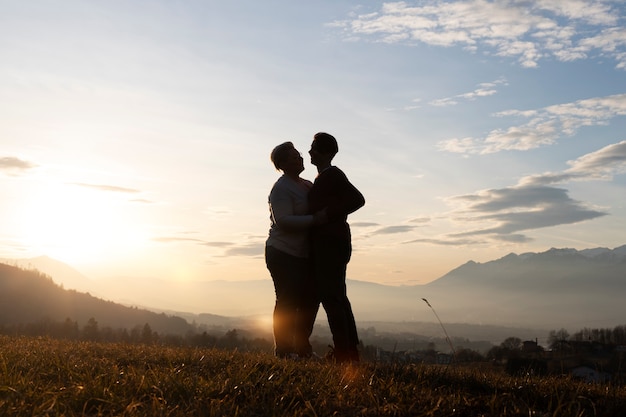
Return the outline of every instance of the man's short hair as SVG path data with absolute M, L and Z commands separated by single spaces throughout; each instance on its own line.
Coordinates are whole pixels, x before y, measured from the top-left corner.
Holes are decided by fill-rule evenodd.
M 312 147 L 320 152 L 327 154 L 335 155 L 338 151 L 338 145 L 336 139 L 331 135 L 327 133 L 323 132 L 319 132 L 314 135 L 313 143 Z

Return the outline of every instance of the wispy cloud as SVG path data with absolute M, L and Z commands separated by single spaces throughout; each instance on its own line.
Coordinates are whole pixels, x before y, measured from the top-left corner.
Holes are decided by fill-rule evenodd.
M 156 237 L 151 239 L 152 241 L 162 243 L 178 243 L 182 242 L 185 243 L 189 242 L 196 243 L 200 243 L 204 244 L 203 240 L 193 238 L 173 237 Z
M 520 180 L 520 184 L 528 186 L 537 185 L 545 185 L 570 181 L 605 180 L 611 180 L 615 175 L 626 173 L 626 140 L 624 140 L 583 156 L 572 161 L 568 161 L 569 168 L 561 172 L 540 174 L 525 177 Z
M 371 233 L 373 235 L 386 235 L 391 234 L 406 233 L 412 231 L 417 226 L 403 225 L 396 225 L 392 226 L 389 226 L 381 228 L 376 230 Z
M 370 39 L 378 42 L 413 44 L 420 43 L 444 47 L 460 46 L 471 52 L 480 51 L 498 56 L 514 58 L 524 67 L 537 67 L 540 60 L 553 58 L 562 62 L 588 58 L 593 54 L 600 54 L 616 61 L 616 68 L 626 69 L 626 29 L 620 25 L 624 10 L 620 2 L 575 0 L 505 0 L 495 1 L 479 0 L 453 1 L 432 0 L 424 2 L 384 2 L 380 10 L 333 22 L 329 25 L 342 29 L 346 38 L 350 40 Z
M 486 243 L 486 242 L 474 239 L 460 239 L 440 238 L 442 239 L 434 238 L 419 238 L 404 242 L 402 244 L 424 243 L 442 246 L 455 246 Z
M 258 257 L 263 256 L 264 252 L 264 244 L 261 242 L 257 242 L 253 243 L 250 243 L 234 246 L 227 249 L 224 254 L 226 256 L 247 256 Z
M 204 246 L 218 248 L 227 248 L 231 247 L 236 246 L 234 242 L 220 241 L 209 241 L 197 238 L 174 236 L 163 236 L 157 237 L 151 239 L 152 241 L 162 243 L 192 243 Z
M 37 165 L 33 163 L 20 159 L 16 157 L 0 157 L 0 171 L 8 174 L 9 175 L 17 175 L 25 172 L 29 170 L 37 167 Z
M 212 247 L 225 248 L 234 246 L 234 243 L 230 242 L 220 241 L 202 241 L 201 244 L 205 246 Z
M 243 256 L 258 257 L 264 255 L 264 240 L 259 237 L 247 237 L 243 243 L 224 241 L 211 241 L 195 238 L 176 236 L 163 236 L 152 238 L 152 241 L 165 244 L 189 244 L 198 245 L 211 248 L 215 248 L 222 251 L 220 257 L 236 257 Z
M 155 202 L 150 200 L 144 199 L 138 198 L 140 199 L 132 199 L 128 201 L 135 203 L 148 204 L 154 204 Z
M 207 218 L 216 219 L 222 219 L 225 217 L 231 216 L 233 212 L 230 208 L 226 207 L 216 206 L 210 206 L 212 207 L 207 207 L 202 211 L 209 217 Z
M 488 154 L 508 150 L 528 150 L 552 144 L 562 137 L 574 135 L 582 127 L 594 126 L 607 124 L 611 118 L 626 115 L 626 94 L 618 94 L 610 96 L 591 98 L 568 103 L 550 106 L 536 110 L 507 110 L 494 115 L 500 117 L 516 117 L 529 119 L 526 123 L 502 129 L 491 130 L 485 138 L 454 138 L 439 143 L 439 149 L 450 152 L 477 154 Z
M 350 227 L 355 228 L 362 228 L 379 226 L 381 224 L 374 222 L 351 222 L 350 225 Z
M 94 189 L 102 191 L 112 192 L 129 193 L 139 193 L 142 191 L 135 189 L 117 186 L 100 184 L 78 183 L 71 183 L 74 185 L 82 187 Z
M 507 81 L 503 78 L 502 78 L 495 81 L 486 83 L 482 83 L 477 86 L 477 88 L 472 91 L 445 98 L 436 99 L 429 102 L 430 105 L 440 107 L 453 105 L 457 105 L 461 100 L 472 101 L 480 97 L 486 97 L 498 93 L 497 86 L 502 85 L 507 85 Z
M 416 223 L 421 224 L 428 223 L 432 220 L 431 219 L 430 217 L 417 217 L 412 219 L 411 220 L 410 218 L 409 223 Z

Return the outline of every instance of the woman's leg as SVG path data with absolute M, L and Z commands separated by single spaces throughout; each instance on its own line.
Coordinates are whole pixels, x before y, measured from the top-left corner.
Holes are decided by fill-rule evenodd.
M 274 284 L 276 299 L 273 314 L 273 328 L 275 347 L 275 355 L 283 357 L 296 353 L 295 339 L 299 296 L 299 290 L 297 280 L 293 278 L 298 276 L 298 258 L 286 254 L 272 247 L 266 247 L 265 255 L 267 267 L 272 277 Z

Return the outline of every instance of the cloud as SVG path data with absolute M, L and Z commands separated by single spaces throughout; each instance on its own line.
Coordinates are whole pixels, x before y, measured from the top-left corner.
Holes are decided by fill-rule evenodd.
M 223 251 L 220 257 L 241 256 L 249 256 L 256 257 L 264 255 L 264 251 L 265 243 L 262 237 L 253 236 L 248 237 L 249 241 L 241 244 L 227 241 L 211 241 L 195 238 L 175 236 L 163 236 L 153 238 L 152 241 L 167 244 L 183 243 L 188 243 L 202 246 L 212 248 L 222 249 Z
M 611 14 L 611 8 L 606 4 L 599 2 L 590 2 L 586 0 L 570 0 L 566 1 L 560 0 L 538 0 L 537 5 L 542 9 L 553 12 L 557 15 L 564 16 L 570 19 L 579 19 L 590 24 L 595 24 L 599 25 L 608 24 L 617 24 L 615 16 Z
M 201 245 L 212 247 L 228 247 L 233 246 L 233 243 L 231 242 L 217 241 L 202 241 Z
M 211 206 L 213 207 L 207 207 L 202 211 L 211 219 L 216 219 L 223 220 L 224 217 L 227 217 L 232 215 L 232 210 L 227 207 L 215 206 Z
M 0 172 L 4 172 L 10 175 L 17 175 L 29 170 L 37 167 L 37 165 L 27 161 L 14 157 L 0 157 Z
M 476 224 L 473 229 L 449 235 L 445 238 L 458 243 L 457 238 L 461 240 L 483 236 L 491 240 L 520 243 L 533 240 L 521 232 L 537 229 L 577 223 L 590 220 L 609 214 L 595 209 L 583 203 L 570 198 L 566 189 L 558 188 L 542 185 L 523 184 L 505 188 L 484 190 L 476 193 L 452 197 L 447 201 L 451 204 L 457 206 L 451 216 L 453 220 L 466 225 Z
M 135 189 L 116 186 L 110 185 L 97 184 L 79 183 L 74 183 L 72 184 L 81 187 L 90 188 L 102 191 L 112 192 L 131 193 L 139 193 L 140 190 Z
M 572 167 L 565 171 L 572 174 L 585 175 L 594 178 L 612 178 L 613 173 L 626 173 L 626 140 L 617 143 L 609 145 L 597 151 L 588 154 L 573 161 L 568 163 Z
M 626 173 L 626 140 L 607 146 L 568 162 L 569 168 L 561 172 L 553 172 L 523 177 L 515 186 L 480 191 L 475 193 L 451 197 L 446 201 L 455 208 L 448 217 L 462 225 L 476 225 L 469 230 L 438 237 L 416 239 L 403 243 L 427 243 L 441 245 L 460 245 L 485 243 L 473 240 L 481 236 L 485 239 L 511 243 L 523 243 L 533 240 L 522 232 L 536 229 L 577 223 L 591 220 L 607 215 L 607 212 L 591 207 L 587 204 L 570 198 L 566 189 L 554 187 L 553 184 L 572 181 L 611 180 L 614 175 Z
M 533 185 L 546 185 L 571 181 L 610 180 L 616 175 L 626 173 L 626 140 L 609 145 L 597 151 L 585 155 L 572 161 L 568 161 L 569 168 L 562 172 L 552 173 L 547 173 L 524 177 L 520 181 L 520 185 L 532 186 Z
M 507 81 L 503 78 L 498 79 L 498 80 L 491 82 L 479 84 L 473 91 L 456 95 L 452 97 L 436 99 L 429 102 L 430 105 L 440 107 L 455 105 L 459 103 L 459 99 L 472 101 L 479 97 L 484 97 L 493 95 L 497 93 L 496 87 L 499 85 L 508 85 Z
M 144 199 L 132 199 L 128 201 L 135 203 L 148 204 L 154 204 L 155 202 L 150 200 Z
M 430 106 L 440 107 L 453 106 L 458 104 L 459 102 L 456 100 L 452 98 L 443 98 L 439 99 L 436 99 L 429 102 Z
M 350 227 L 354 228 L 359 227 L 359 228 L 364 227 L 362 228 L 368 227 L 372 227 L 379 226 L 379 223 L 371 222 L 351 222 L 350 225 Z
M 384 3 L 379 11 L 359 15 L 343 20 L 334 21 L 329 26 L 342 30 L 345 38 L 354 41 L 365 39 L 381 42 L 413 45 L 419 43 L 435 46 L 448 47 L 459 46 L 471 52 L 480 50 L 487 54 L 516 59 L 521 66 L 529 68 L 537 67 L 540 60 L 552 58 L 561 61 L 585 59 L 595 52 L 616 61 L 616 68 L 626 69 L 626 30 L 619 25 L 624 10 L 618 3 L 580 0 L 504 0 L 496 1 L 478 0 L 456 1 L 429 0 L 422 2 L 396 2 Z
M 226 256 L 245 256 L 260 257 L 264 255 L 265 245 L 261 242 L 255 242 L 232 247 L 227 249 L 224 254 Z
M 486 242 L 472 239 L 459 239 L 439 238 L 441 239 L 433 238 L 419 238 L 402 243 L 404 244 L 421 243 L 425 243 L 443 246 L 471 245 L 484 243 Z
M 419 238 L 404 242 L 404 244 L 423 243 L 446 246 L 455 246 L 485 244 L 495 241 L 510 243 L 524 243 L 534 240 L 522 232 L 543 228 L 583 222 L 607 215 L 607 213 L 589 207 L 584 204 L 569 197 L 567 190 L 545 186 L 515 186 L 501 189 L 485 190 L 477 193 L 452 197 L 449 202 L 458 206 L 451 214 L 451 219 L 463 225 L 476 225 L 469 230 L 431 238 Z
M 420 226 L 408 224 L 409 225 L 395 225 L 382 227 L 375 230 L 369 234 L 363 236 L 367 238 L 374 236 L 389 235 L 393 235 L 411 232 Z M 422 224 L 430 222 L 430 218 L 425 217 L 409 219 L 408 223 L 418 224 Z M 371 223 L 372 226 L 378 226 L 379 224 L 375 223 Z
M 451 220 L 466 227 L 468 230 L 437 237 L 421 238 L 411 240 L 403 243 L 426 243 L 438 245 L 468 245 L 485 244 L 491 241 L 514 243 L 524 243 L 534 240 L 523 232 L 544 228 L 577 223 L 605 216 L 607 213 L 590 207 L 569 197 L 568 190 L 545 186 L 516 186 L 500 189 L 485 190 L 478 193 L 453 197 L 449 199 L 449 203 L 457 206 L 449 216 Z
M 241 244 L 237 244 L 233 242 L 221 241 L 207 241 L 202 239 L 173 236 L 166 236 L 153 238 L 152 241 L 168 244 L 179 243 L 190 243 L 213 248 L 224 249 L 220 257 L 241 256 L 249 256 L 256 257 L 263 256 L 265 244 L 261 241 L 257 241 Z
M 233 242 L 221 241 L 208 241 L 196 238 L 191 238 L 175 236 L 165 236 L 163 237 L 157 237 L 150 239 L 153 241 L 163 243 L 192 243 L 204 246 L 218 248 L 228 248 L 236 246 Z
M 416 226 L 404 225 L 397 225 L 393 226 L 389 226 L 378 229 L 373 232 L 372 231 L 372 235 L 383 235 L 403 233 L 409 232 L 416 228 L 414 227 Z
M 517 232 L 541 228 L 577 223 L 606 215 L 607 213 L 595 210 L 578 201 L 571 199 L 566 189 L 537 185 L 523 185 L 497 189 L 486 190 L 475 194 L 454 197 L 449 199 L 466 207 L 456 212 L 456 219 L 465 223 L 490 224 L 473 230 L 450 235 L 456 237 L 462 237 L 482 235 L 492 235 L 499 239 L 506 239 Z
M 516 117 L 529 119 L 526 123 L 502 129 L 496 129 L 489 132 L 485 138 L 455 138 L 443 141 L 438 144 L 439 149 L 450 152 L 476 154 L 489 154 L 507 150 L 523 151 L 553 144 L 561 137 L 574 135 L 580 128 L 607 124 L 611 118 L 626 115 L 626 94 L 613 95 L 580 100 L 573 102 L 550 106 L 536 110 L 507 110 L 494 115 L 501 117 Z
M 203 244 L 206 243 L 199 239 L 192 238 L 170 237 L 157 237 L 150 239 L 153 241 L 161 243 L 173 243 L 186 242 L 201 243 Z

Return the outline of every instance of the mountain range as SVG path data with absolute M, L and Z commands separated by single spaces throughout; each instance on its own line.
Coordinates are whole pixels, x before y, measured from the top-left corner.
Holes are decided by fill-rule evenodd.
M 357 321 L 362 326 L 386 323 L 436 322 L 438 318 L 448 326 L 464 324 L 540 329 L 560 329 L 603 328 L 623 325 L 626 321 L 626 245 L 617 248 L 569 249 L 552 249 L 539 253 L 510 254 L 499 259 L 483 263 L 470 261 L 427 284 L 408 286 L 393 286 L 348 279 L 348 292 Z M 184 283 L 148 278 L 142 279 L 122 277 L 98 281 L 91 280 L 66 264 L 47 257 L 3 261 L 4 262 L 41 271 L 66 288 L 89 292 L 99 297 L 128 305 L 140 306 L 201 321 L 202 313 L 230 317 L 270 316 L 275 299 L 271 279 L 241 281 L 211 280 Z M 320 310 L 319 320 L 325 320 L 324 312 Z

